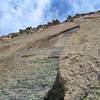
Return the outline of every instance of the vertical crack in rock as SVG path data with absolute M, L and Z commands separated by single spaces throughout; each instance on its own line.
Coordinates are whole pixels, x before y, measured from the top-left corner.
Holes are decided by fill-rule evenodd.
M 49 91 L 46 95 L 43 100 L 64 100 L 64 94 L 65 96 L 64 92 L 64 88 L 63 88 L 59 79 L 59 75 L 57 73 L 57 76 L 52 88 L 51 87 L 51 91 L 50 89 Z M 55 37 L 62 34 L 65 36 L 63 37 L 67 37 L 71 35 L 71 33 L 77 33 L 80 28 L 80 26 L 76 26 L 74 27 L 73 27 L 64 31 L 63 31 L 58 34 L 53 36 L 54 37 Z M 56 56 L 54 54 L 49 58 L 54 57 L 55 59 Z M 64 43 L 66 43 L 65 41 Z M 51 37 L 50 38 L 51 40 Z M 65 40 L 66 40 L 66 39 L 65 38 Z
M 44 98 L 43 100 L 64 100 L 64 89 L 62 87 L 60 82 L 59 81 L 59 75 L 57 74 L 56 80 L 52 88 L 51 89 Z

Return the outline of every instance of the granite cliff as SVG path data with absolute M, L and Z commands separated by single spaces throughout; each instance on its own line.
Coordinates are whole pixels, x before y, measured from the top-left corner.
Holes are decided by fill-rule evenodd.
M 63 22 L 62 23 L 57 20 L 54 20 L 44 25 L 39 25 L 39 26 L 35 28 L 29 27 L 27 29 L 23 30 L 19 30 L 19 32 L 15 33 L 11 33 L 5 36 L 1 36 L 0 39 L 0 100 L 100 100 L 100 11 L 96 11 L 98 12 L 92 12 L 84 14 L 76 14 L 76 15 L 72 17 L 70 16 Z

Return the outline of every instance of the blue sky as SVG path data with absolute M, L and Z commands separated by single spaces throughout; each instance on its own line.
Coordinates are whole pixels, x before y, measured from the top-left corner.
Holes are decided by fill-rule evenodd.
M 93 11 L 100 10 L 100 0 L 0 0 L 0 35 L 2 35 L 7 34 L 12 32 L 16 32 L 20 29 L 23 29 L 29 26 L 37 26 L 37 25 L 45 23 L 53 19 L 58 19 L 62 21 L 62 20 L 66 19 L 67 15 L 73 15 L 77 13 L 81 13 Z

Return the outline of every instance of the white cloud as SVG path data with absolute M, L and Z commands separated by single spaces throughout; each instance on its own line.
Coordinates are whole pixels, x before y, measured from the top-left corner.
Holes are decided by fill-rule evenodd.
M 11 32 L 15 32 L 19 30 L 20 29 L 25 28 L 29 26 L 37 26 L 39 24 L 44 23 L 52 19 L 59 18 L 61 20 L 63 20 L 64 19 L 66 15 L 70 14 L 71 15 L 75 15 L 73 14 L 87 12 L 98 10 L 100 9 L 100 0 L 68 0 L 36 0 L 0 0 L 0 35 L 7 34 Z
M 69 9 L 69 14 L 81 13 L 88 12 L 95 11 L 100 9 L 100 0 L 94 0 L 96 1 L 92 0 L 68 0 L 69 4 L 71 7 L 70 11 Z M 99 6 L 97 9 L 98 4 Z
M 18 29 L 28 27 L 26 26 L 31 26 L 29 25 L 35 26 L 43 22 L 44 11 L 50 4 L 50 0 L 2 0 L 2 3 L 0 0 L 0 9 L 1 7 L 0 16 L 0 21 L 1 25 L 0 26 L 0 34 L 5 34 L 5 33 L 18 31 Z
M 45 15 L 44 11 L 45 12 L 44 10 L 48 8 L 50 4 L 50 0 L 37 0 L 37 8 L 33 13 L 32 17 L 33 17 L 34 20 L 35 18 L 35 25 L 37 23 L 38 25 L 41 21 L 42 23 L 44 19 L 44 13 Z

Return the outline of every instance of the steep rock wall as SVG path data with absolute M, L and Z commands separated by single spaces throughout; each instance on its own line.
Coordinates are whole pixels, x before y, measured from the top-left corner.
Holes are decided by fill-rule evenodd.
M 77 34 L 72 34 L 72 35 L 67 42 L 67 43 L 63 52 L 60 58 L 60 66 L 59 71 L 60 81 L 64 89 L 65 93 L 64 100 L 99 100 L 100 98 L 100 16 L 98 19 L 92 20 L 88 20 L 83 23 L 80 24 L 80 29 Z M 98 93 L 96 92 L 97 90 L 98 92 Z M 94 92 L 95 89 L 95 94 Z

